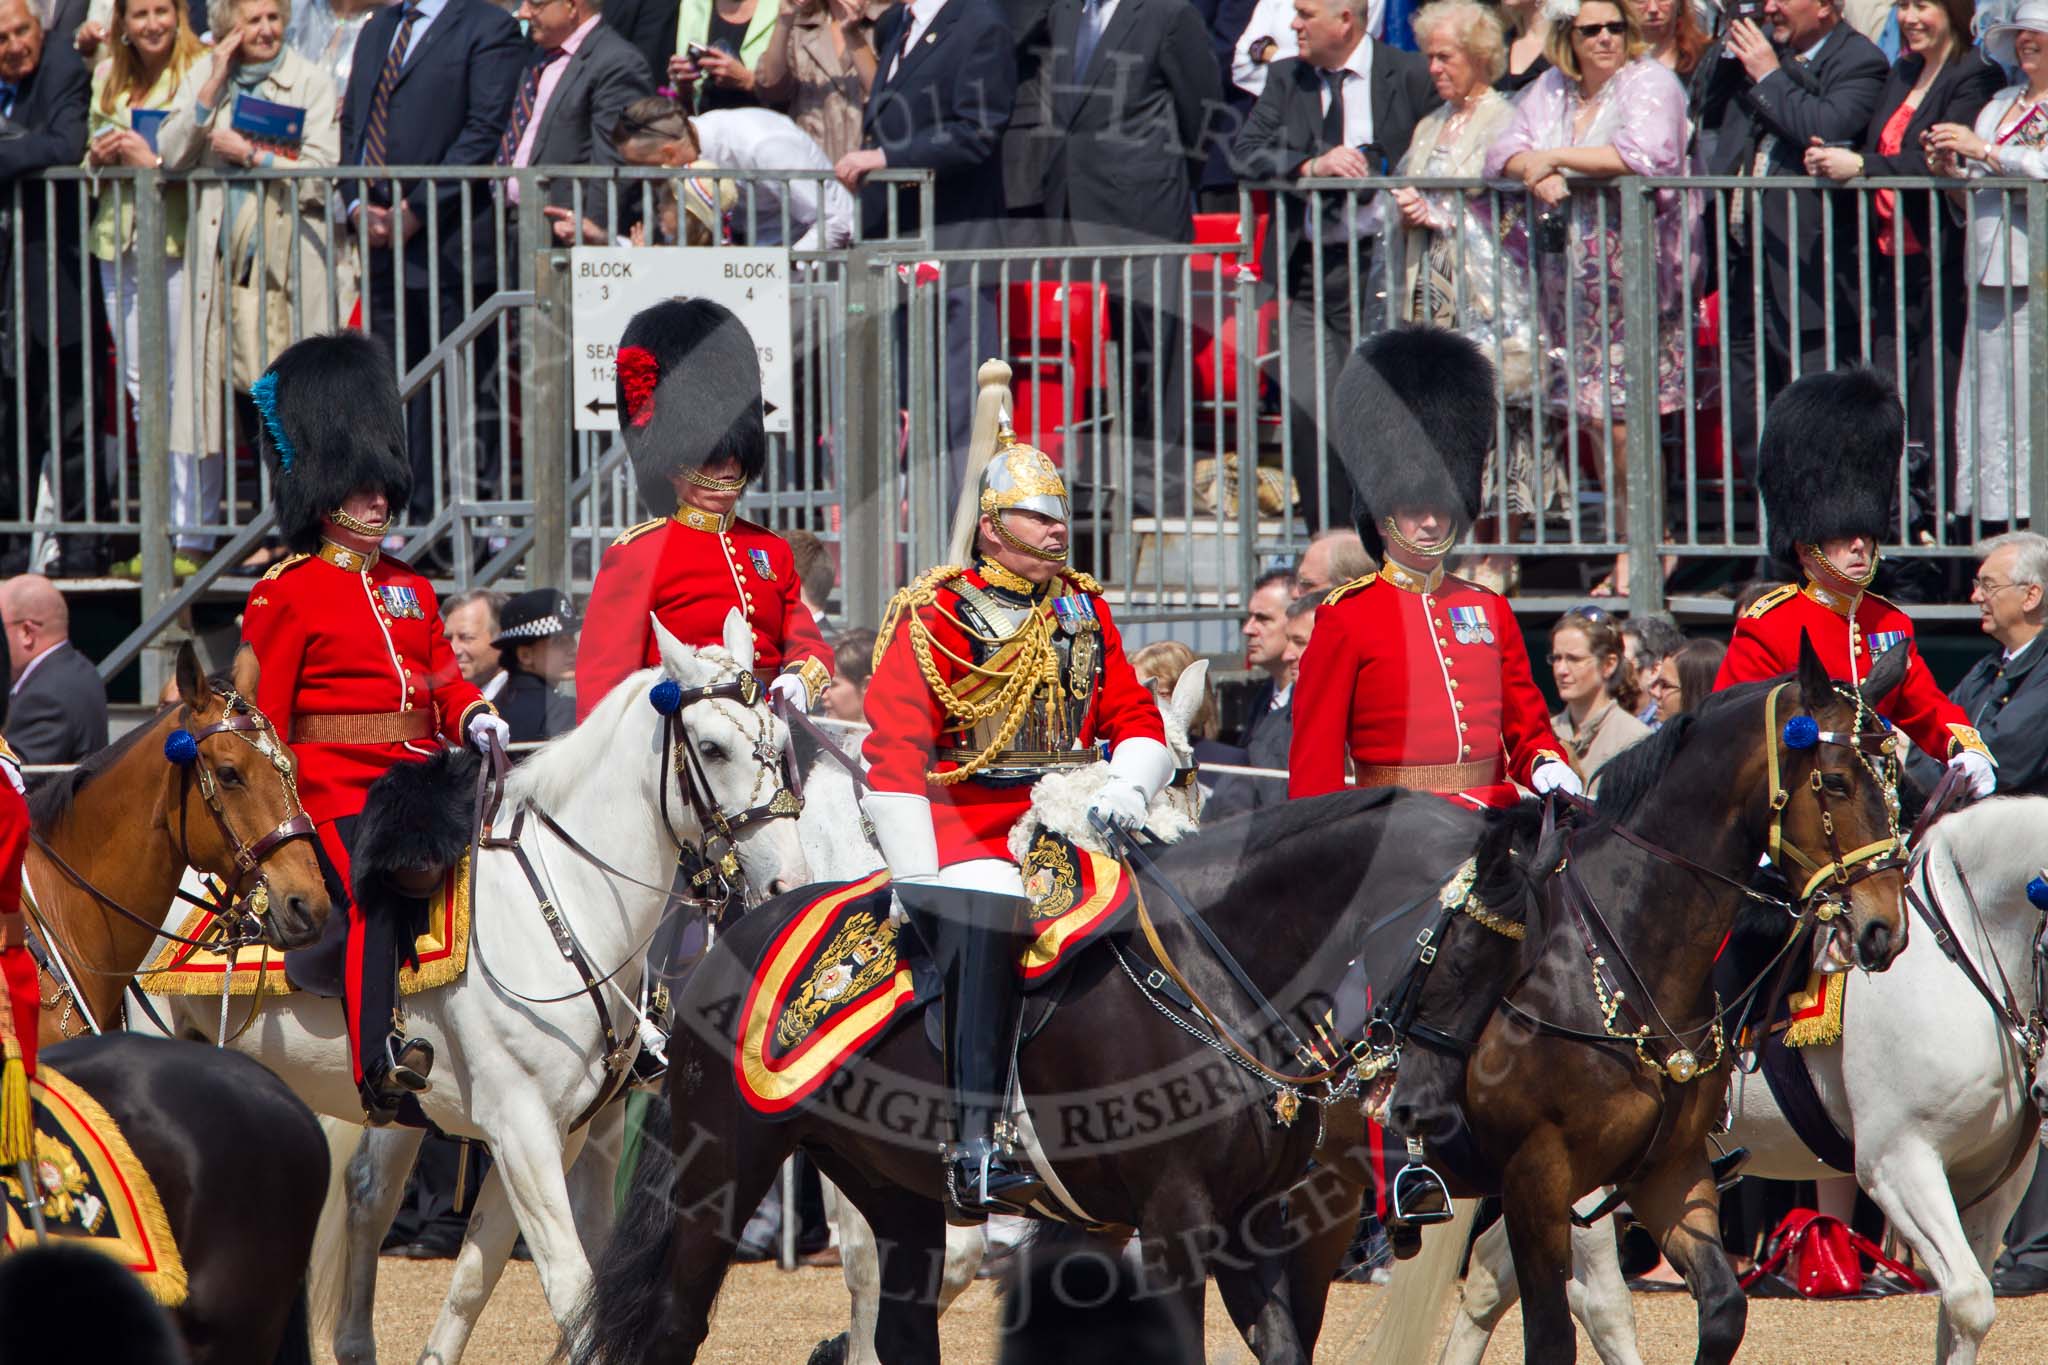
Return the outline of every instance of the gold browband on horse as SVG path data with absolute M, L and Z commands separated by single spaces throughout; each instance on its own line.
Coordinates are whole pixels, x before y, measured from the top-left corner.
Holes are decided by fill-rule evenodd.
M 1795 898 L 1794 905 L 1803 905 L 1831 881 L 1844 890 L 1862 876 L 1874 875 L 1905 864 L 1901 854 L 1905 840 L 1897 825 L 1896 807 L 1889 782 L 1883 778 L 1891 817 L 1891 836 L 1843 853 L 1834 849 L 1835 857 L 1823 865 L 1783 840 L 1783 814 L 1792 793 L 1783 785 L 1780 758 L 1781 732 L 1776 718 L 1779 698 L 1793 683 L 1776 684 L 1766 698 L 1767 771 L 1772 810 L 1767 846 L 1772 862 L 1783 866 L 1787 859 L 1810 874 Z M 1833 739 L 1855 749 L 1867 768 L 1871 765 L 1861 749 L 1862 730 L 1852 736 Z M 1809 782 L 1817 798 L 1823 796 L 1822 776 L 1816 769 Z M 1833 819 L 1823 804 L 1823 826 L 1833 844 Z M 1860 694 L 1855 694 L 1859 723 L 1864 707 Z M 1881 744 L 1890 745 L 1890 735 L 1883 735 Z

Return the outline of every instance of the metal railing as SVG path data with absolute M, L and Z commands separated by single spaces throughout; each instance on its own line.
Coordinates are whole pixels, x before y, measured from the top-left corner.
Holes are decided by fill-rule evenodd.
M 1763 543 L 1752 435 L 1772 390 L 1803 369 L 1862 359 L 1894 372 L 1910 421 L 1890 554 L 1950 557 L 2048 502 L 2029 431 L 2048 430 L 2048 388 L 2019 378 L 2048 372 L 2048 333 L 2023 326 L 2029 285 L 2048 284 L 2048 234 L 2019 235 L 2024 221 L 2048 221 L 2048 184 L 2026 181 L 1622 180 L 1578 183 L 1561 216 L 1506 182 L 1380 179 L 1243 188 L 1235 215 L 1205 215 L 1197 243 L 1051 246 L 1028 225 L 1009 225 L 994 247 L 936 249 L 930 232 L 863 238 L 857 216 L 811 233 L 808 215 L 834 191 L 827 173 L 577 169 L 290 168 L 234 174 L 50 171 L 0 188 L 0 210 L 15 241 L 26 211 L 57 227 L 7 261 L 4 402 L 25 415 L 39 392 L 74 398 L 86 436 L 67 449 L 60 402 L 10 427 L 0 459 L 0 534 L 138 536 L 143 624 L 103 667 L 168 642 L 186 605 L 238 580 L 237 567 L 268 531 L 268 477 L 256 464 L 245 388 L 277 348 L 304 333 L 365 319 L 392 341 L 398 377 L 425 434 L 406 552 L 433 555 L 457 588 L 509 578 L 580 587 L 612 537 L 641 516 L 620 446 L 610 435 L 572 430 L 568 262 L 539 206 L 555 204 L 597 238 L 651 240 L 682 229 L 689 181 L 729 183 L 734 238 L 803 243 L 790 257 L 795 413 L 747 512 L 781 529 L 804 527 L 839 545 L 845 618 L 872 621 L 894 586 L 943 555 L 979 358 L 1011 360 L 1018 431 L 1060 460 L 1075 491 L 1077 558 L 1118 593 L 1126 620 L 1159 623 L 1229 616 L 1264 562 L 1298 552 L 1316 522 L 1347 520 L 1349 500 L 1328 448 L 1335 367 L 1357 339 L 1406 317 L 1450 322 L 1479 337 L 1497 361 L 1501 407 L 1476 554 L 1757 558 Z M 350 225 L 351 207 L 411 191 L 429 206 L 415 239 L 372 245 Z M 89 267 L 72 293 L 42 291 L 43 318 L 27 317 L 30 273 L 61 283 L 60 248 L 91 259 L 96 211 L 118 228 L 103 284 Z M 1405 232 L 1384 193 L 1405 185 L 1438 205 L 1438 227 Z M 217 487 L 198 478 L 185 444 L 207 444 L 210 407 L 224 458 Z M 929 224 L 935 186 L 927 173 L 888 172 L 912 196 Z M 1662 605 L 1655 573 L 1631 575 L 1631 608 Z M 84 345 L 44 345 L 64 309 L 79 318 Z M 197 574 L 174 575 L 172 536 L 204 559 Z M 1887 240 L 1885 223 L 1911 222 L 1917 254 Z M 279 228 L 234 229 L 252 203 Z M 1980 282 L 1991 258 L 2012 265 L 1992 286 Z

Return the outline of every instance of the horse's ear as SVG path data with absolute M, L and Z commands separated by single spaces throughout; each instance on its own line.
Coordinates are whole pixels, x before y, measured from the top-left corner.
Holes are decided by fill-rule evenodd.
M 1835 699 L 1834 684 L 1812 643 L 1809 635 L 1802 629 L 1799 658 L 1796 674 L 1805 711 L 1812 712 L 1822 709 Z
M 180 644 L 175 660 L 174 677 L 179 698 L 186 707 L 195 712 L 201 710 L 213 695 L 193 643 L 188 639 Z
M 1859 691 L 1866 705 L 1875 708 L 1881 700 L 1892 693 L 1903 682 L 1912 647 L 1903 640 L 1886 650 L 1880 657 L 1860 685 Z
M 260 678 L 260 663 L 253 649 L 245 645 L 238 649 L 233 662 L 231 678 L 235 692 L 251 705 L 255 706 Z
M 1197 659 L 1187 666 L 1176 681 L 1167 709 L 1183 733 L 1187 733 L 1193 719 L 1200 710 L 1205 699 L 1209 660 Z
M 680 682 L 692 678 L 691 666 L 695 659 L 694 651 L 687 647 L 655 617 L 650 613 L 650 622 L 656 640 L 664 674 Z
M 737 607 L 728 610 L 723 627 L 723 640 L 725 647 L 743 672 L 753 672 L 755 664 L 755 653 L 753 641 L 753 632 Z

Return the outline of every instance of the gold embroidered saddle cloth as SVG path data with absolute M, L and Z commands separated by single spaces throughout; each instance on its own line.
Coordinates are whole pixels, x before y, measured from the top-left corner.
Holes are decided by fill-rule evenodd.
M 936 981 L 899 954 L 898 925 L 890 920 L 889 876 L 885 869 L 859 881 L 825 888 L 775 933 L 755 966 L 739 1020 L 733 1068 L 742 1098 L 759 1113 L 787 1114 L 912 1010 L 935 996 Z M 1135 896 L 1130 874 L 1118 860 L 1078 848 L 1060 837 L 1042 832 L 1027 855 L 1023 870 L 1034 937 L 1019 957 L 1019 972 L 1027 988 L 1042 985 L 1083 946 L 1112 925 Z
M 317 945 L 293 953 L 288 977 L 286 956 L 262 945 L 242 947 L 230 953 L 224 945 L 205 949 L 168 941 L 157 951 L 138 978 L 139 987 L 148 994 L 219 996 L 225 976 L 230 994 L 276 996 L 303 989 L 319 995 L 339 996 L 339 965 L 345 927 L 337 917 Z M 466 970 L 470 932 L 470 888 L 468 856 L 444 875 L 440 887 L 428 901 L 427 928 L 414 942 L 419 967 L 404 965 L 400 971 L 400 993 L 407 996 L 451 983 Z M 221 922 L 213 911 L 195 906 L 177 930 L 182 937 L 219 944 L 223 936 Z M 333 970 L 300 970 L 298 952 L 320 959 L 333 958 Z M 217 882 L 207 879 L 216 900 L 223 893 Z
M 32 1176 L 47 1235 L 100 1250 L 139 1276 L 158 1302 L 170 1308 L 183 1304 L 187 1293 L 186 1274 L 161 1201 L 151 1179 L 111 1117 L 91 1096 L 45 1064 L 28 1084 L 34 1122 Z M 11 1251 L 35 1244 L 36 1237 L 20 1170 L 0 1169 L 0 1198 L 5 1204 L 5 1247 Z

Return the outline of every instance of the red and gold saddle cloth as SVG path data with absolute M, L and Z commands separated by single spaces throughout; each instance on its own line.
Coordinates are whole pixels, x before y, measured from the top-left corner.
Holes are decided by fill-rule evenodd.
M 279 996 L 296 990 L 286 975 L 284 958 L 276 949 L 246 946 L 231 954 L 223 948 L 200 948 L 169 941 L 157 951 L 138 978 L 140 988 L 150 995 L 220 995 L 224 973 L 229 979 L 229 994 Z M 470 933 L 470 865 L 467 856 L 447 874 L 428 907 L 427 930 L 415 942 L 419 968 L 406 965 L 400 969 L 400 993 L 408 996 L 452 983 L 466 970 Z M 176 932 L 188 939 L 217 942 L 221 938 L 220 922 L 213 911 L 195 907 Z M 208 879 L 210 892 L 218 898 L 218 883 Z
M 1792 990 L 1788 999 L 1788 1024 L 1784 1035 L 1788 1047 L 1825 1046 L 1841 1042 L 1843 1025 L 1843 1003 L 1847 974 L 1824 974 L 1816 970 L 1812 972 L 1804 988 Z
M 910 964 L 899 955 L 898 926 L 890 920 L 889 876 L 885 869 L 862 880 L 828 889 L 789 919 L 775 935 L 755 968 L 740 1018 L 734 1072 L 743 1099 L 759 1113 L 785 1114 L 819 1089 L 841 1066 L 865 1049 L 920 1000 Z M 1027 985 L 1044 983 L 1084 945 L 1110 926 L 1135 896 L 1130 874 L 1118 860 L 1081 849 L 1054 835 L 1040 834 L 1027 855 L 1023 870 L 1035 937 L 1020 956 L 1019 971 Z
M 186 1272 L 171 1233 L 169 1222 L 152 1180 L 107 1112 L 80 1088 L 45 1064 L 28 1084 L 34 1121 L 32 1173 L 47 1235 L 100 1250 L 139 1276 L 158 1302 L 169 1308 L 183 1304 L 187 1294 Z M 0 1198 L 5 1200 L 5 1246 L 9 1251 L 36 1244 L 21 1171 L 0 1169 Z

